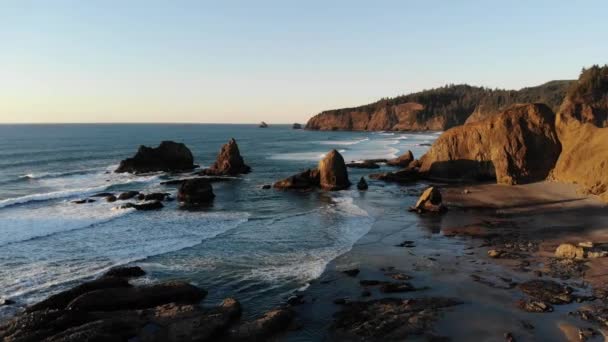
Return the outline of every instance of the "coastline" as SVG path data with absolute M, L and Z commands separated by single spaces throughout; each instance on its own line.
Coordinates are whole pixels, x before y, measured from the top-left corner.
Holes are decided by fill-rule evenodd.
M 514 284 L 533 279 L 554 280 L 570 284 L 583 294 L 593 292 L 583 283 L 588 282 L 597 289 L 608 277 L 600 271 L 606 267 L 605 258 L 589 260 L 589 271 L 581 278 L 559 279 L 547 274 L 540 276 L 533 269 L 539 269 L 551 259 L 557 245 L 565 241 L 604 241 L 608 233 L 608 217 L 606 206 L 592 197 L 578 195 L 573 185 L 548 182 L 542 182 L 520 186 L 503 186 L 494 184 L 472 185 L 448 185 L 441 187 L 450 211 L 441 217 L 408 215 L 406 208 L 415 201 L 415 197 L 405 194 L 399 199 L 370 201 L 364 208 L 377 219 L 372 229 L 346 253 L 333 260 L 320 278 L 302 293 L 304 303 L 295 307 L 301 330 L 288 333 L 285 340 L 294 341 L 327 338 L 334 315 L 345 306 L 332 303 L 337 299 L 352 301 L 367 301 L 385 297 L 412 298 L 435 296 L 454 297 L 463 303 L 445 310 L 434 327 L 418 338 L 445 336 L 458 340 L 504 341 L 507 334 L 518 340 L 569 340 L 568 333 L 593 326 L 568 314 L 584 304 L 575 303 L 556 306 L 554 311 L 549 313 L 530 313 L 520 310 L 515 303 L 524 295 Z M 538 250 L 527 253 L 525 260 L 531 265 L 523 270 L 520 259 L 493 259 L 486 254 L 491 247 L 484 238 L 454 237 L 446 236 L 443 231 L 451 227 L 471 225 L 486 221 L 498 223 L 494 232 L 500 236 L 507 236 L 515 230 L 521 238 L 538 245 Z M 371 297 L 362 297 L 363 288 L 358 281 L 369 279 L 391 282 L 385 271 L 391 267 L 412 277 L 410 281 L 416 288 L 429 288 L 412 292 L 384 294 L 371 286 Z M 361 271 L 355 278 L 347 275 L 341 271 L 356 268 Z M 415 241 L 410 248 L 398 247 L 405 240 Z M 373 196 L 373 186 L 367 195 Z M 575 228 L 582 227 L 584 234 Z M 498 228 L 502 223 L 507 229 Z

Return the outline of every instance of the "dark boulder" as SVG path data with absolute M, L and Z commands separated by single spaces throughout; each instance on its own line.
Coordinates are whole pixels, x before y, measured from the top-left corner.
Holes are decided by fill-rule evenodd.
M 129 278 L 134 278 L 143 276 L 147 273 L 138 266 L 133 266 L 129 267 L 116 267 L 109 270 L 102 277 L 108 277 Z
M 302 129 L 302 125 L 298 123 L 294 123 L 292 126 L 292 129 Z
M 120 194 L 119 195 L 117 199 L 120 200 L 127 200 L 133 198 L 138 195 L 141 194 L 137 191 L 128 191 Z
M 295 315 L 291 309 L 285 308 L 271 310 L 262 316 L 262 317 L 252 321 L 246 322 L 235 328 L 230 330 L 227 341 L 266 341 L 277 334 L 287 330 Z
M 223 145 L 218 155 L 214 164 L 209 168 L 201 171 L 201 174 L 214 176 L 223 175 L 232 175 L 245 174 L 251 172 L 251 168 L 245 164 L 238 147 L 236 140 L 233 137 L 229 142 Z
M 110 196 L 105 197 L 106 201 L 112 203 L 110 202 L 115 202 L 117 199 L 118 198 L 114 195 L 108 195 Z
M 50 309 L 64 309 L 73 300 L 86 293 L 97 290 L 113 288 L 130 288 L 131 286 L 127 280 L 121 278 L 106 277 L 87 282 L 70 289 L 51 296 L 46 299 L 31 306 L 26 309 L 29 312 Z
M 438 188 L 434 187 L 429 187 L 422 194 L 417 202 L 414 207 L 410 208 L 411 211 L 415 211 L 419 213 L 424 213 L 428 212 L 435 213 L 442 213 L 448 210 L 442 203 L 442 197 L 441 193 Z
M 81 204 L 90 203 L 97 202 L 93 199 L 81 199 L 79 200 L 75 200 L 71 202 L 75 204 Z
M 366 190 L 368 189 L 368 185 L 364 177 L 361 177 L 357 185 L 358 190 Z
M 124 204 L 120 206 L 120 209 L 126 209 L 133 208 L 139 211 L 145 211 L 158 210 L 163 208 L 165 206 L 159 201 L 150 201 L 152 202 L 148 202 L 139 204 L 129 202 Z
M 376 169 L 380 167 L 379 165 L 372 161 L 366 160 L 359 162 L 353 162 L 346 164 L 347 167 L 352 168 L 371 169 Z
M 402 184 L 406 183 L 410 183 L 418 181 L 420 179 L 420 175 L 416 168 L 408 168 L 394 172 L 381 173 L 375 174 L 370 174 L 369 178 L 383 181 L 388 182 L 393 182 Z
M 215 197 L 211 184 L 203 178 L 198 178 L 190 180 L 183 182 L 179 188 L 178 195 L 178 200 L 184 204 L 188 206 L 197 206 L 205 204 L 211 202 Z
M 185 171 L 194 169 L 193 156 L 190 150 L 183 144 L 170 141 L 163 141 L 158 147 L 152 148 L 145 146 L 141 146 L 134 157 L 123 160 L 114 172 L 121 173 L 125 172 L 134 173 L 140 173 L 160 171 Z
M 150 308 L 164 304 L 171 303 L 183 303 L 190 304 L 199 302 L 206 296 L 207 291 L 184 282 L 174 281 L 148 286 L 125 288 L 110 288 L 97 290 L 85 293 L 71 301 L 68 306 L 68 309 L 86 311 L 111 311 L 141 309 Z
M 166 199 L 169 195 L 168 193 L 151 193 L 149 194 L 145 194 L 144 196 L 144 200 L 147 201 L 162 201 Z
M 261 128 L 267 128 L 268 126 L 268 124 L 263 121 L 259 124 L 260 129 Z

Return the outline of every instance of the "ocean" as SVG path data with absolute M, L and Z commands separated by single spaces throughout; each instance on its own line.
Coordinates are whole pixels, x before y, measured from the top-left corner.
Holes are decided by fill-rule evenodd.
M 187 280 L 210 291 L 207 302 L 213 303 L 229 296 L 236 297 L 243 304 L 245 316 L 254 316 L 280 304 L 295 291 L 305 288 L 320 275 L 331 260 L 346 252 L 370 230 L 375 218 L 367 209 L 365 193 L 357 191 L 355 185 L 349 190 L 334 192 L 313 191 L 307 193 L 261 189 L 262 185 L 269 184 L 315 165 L 330 149 L 338 149 L 347 161 L 376 158 L 392 158 L 409 149 L 419 158 L 437 137 L 438 133 L 368 132 L 323 132 L 291 129 L 290 125 L 272 125 L 264 130 L 254 125 L 166 124 L 58 124 L 54 125 L 0 125 L 0 297 L 16 300 L 17 306 L 0 306 L 0 317 L 12 314 L 14 310 L 98 275 L 112 267 L 131 263 L 141 266 L 148 274 L 137 282 L 146 283 L 172 279 Z M 228 182 L 214 183 L 215 200 L 211 207 L 196 211 L 180 210 L 177 201 L 169 202 L 161 211 L 137 212 L 132 209 L 118 209 L 120 202 L 108 203 L 100 197 L 95 203 L 75 204 L 71 202 L 101 192 L 120 192 L 129 190 L 176 193 L 177 187 L 160 185 L 162 181 L 183 177 L 158 173 L 139 175 L 113 173 L 120 160 L 132 156 L 140 145 L 157 146 L 163 139 L 186 143 L 202 168 L 212 164 L 221 146 L 232 137 L 236 139 L 245 161 L 254 171 Z M 402 193 L 402 187 L 372 181 L 370 189 L 377 196 L 393 199 Z M 353 184 L 368 173 L 395 170 L 386 166 L 378 170 L 349 169 L 349 177 Z

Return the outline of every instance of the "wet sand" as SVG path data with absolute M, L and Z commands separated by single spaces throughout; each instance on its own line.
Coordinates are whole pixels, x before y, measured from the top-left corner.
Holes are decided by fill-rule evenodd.
M 416 191 L 394 185 L 395 197 L 387 199 L 374 195 L 373 188 L 381 185 L 372 183 L 368 192 L 358 204 L 368 211 L 376 220 L 372 230 L 356 244 L 351 251 L 334 260 L 327 268 L 322 277 L 302 293 L 304 303 L 295 307 L 301 329 L 289 333 L 286 338 L 292 342 L 333 338 L 327 333 L 333 321 L 332 316 L 342 308 L 333 301 L 342 298 L 348 301 L 365 301 L 387 297 L 397 298 L 448 297 L 462 301 L 461 305 L 444 309 L 437 322 L 426 334 L 408 338 L 414 340 L 427 340 L 429 336 L 445 336 L 454 340 L 505 341 L 505 334 L 510 333 L 517 341 L 567 341 L 578 337 L 578 328 L 593 327 L 597 332 L 599 328 L 568 313 L 590 302 L 555 305 L 552 313 L 527 313 L 518 308 L 515 303 L 525 296 L 516 285 L 531 279 L 554 280 L 573 287 L 577 295 L 590 295 L 593 288 L 606 283 L 607 258 L 591 259 L 583 276 L 556 277 L 548 267 L 558 243 L 587 241 L 602 242 L 608 241 L 608 208 L 594 198 L 578 194 L 575 187 L 557 183 L 544 182 L 521 186 L 503 186 L 492 184 L 465 186 L 441 186 L 449 212 L 441 216 L 416 216 L 405 210 L 416 201 Z M 359 280 L 395 281 L 389 275 L 395 272 L 401 272 L 412 277 L 410 283 L 421 290 L 412 292 L 384 294 L 375 287 L 366 288 L 360 285 Z M 487 236 L 445 236 L 451 227 L 477 226 L 475 233 L 483 232 Z M 522 246 L 522 250 L 507 250 L 517 256 L 494 259 L 487 256 L 488 249 Z M 360 273 L 354 277 L 346 275 L 341 271 L 354 268 L 360 269 Z M 397 246 L 406 240 L 413 241 L 406 247 Z M 363 290 L 369 290 L 372 296 L 362 297 Z M 593 340 L 604 340 L 599 334 Z M 496 237 L 488 240 L 487 233 Z

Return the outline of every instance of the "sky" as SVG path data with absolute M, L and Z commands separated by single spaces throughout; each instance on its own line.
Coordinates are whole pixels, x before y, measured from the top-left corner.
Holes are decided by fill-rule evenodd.
M 255 123 L 263 120 L 270 123 L 306 122 L 309 117 L 324 110 L 366 104 L 379 99 L 455 83 L 514 89 L 541 84 L 552 79 L 575 79 L 583 66 L 608 63 L 608 20 L 608 1 L 517 1 L 447 1 L 316 1 L 245 1 L 113 0 L 64 1 L 0 0 L 0 123 L 109 122 Z

